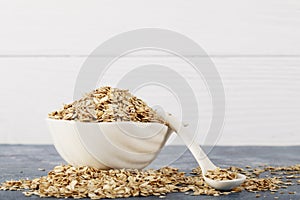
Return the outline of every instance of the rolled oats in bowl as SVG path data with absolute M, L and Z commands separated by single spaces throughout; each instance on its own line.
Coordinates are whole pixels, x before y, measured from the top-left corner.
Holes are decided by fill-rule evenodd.
M 113 122 L 122 121 L 145 122 L 156 122 L 166 124 L 156 113 L 152 108 L 147 105 L 144 101 L 132 95 L 128 90 L 124 90 L 107 86 L 96 89 L 91 92 L 86 94 L 80 99 L 73 102 L 69 104 L 65 104 L 62 109 L 52 112 L 48 115 L 50 119 L 65 120 L 74 120 L 84 122 Z

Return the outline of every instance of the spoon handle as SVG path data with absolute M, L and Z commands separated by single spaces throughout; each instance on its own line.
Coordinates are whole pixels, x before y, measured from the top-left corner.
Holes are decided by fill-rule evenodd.
M 205 174 L 207 170 L 214 170 L 216 167 L 211 161 L 206 154 L 195 140 L 194 136 L 188 129 L 188 128 L 183 126 L 176 117 L 168 113 L 167 113 L 162 117 L 164 117 L 167 122 L 168 122 L 170 127 L 177 133 L 191 152 L 199 165 L 200 166 L 203 173 L 204 174 Z
M 208 170 L 212 170 L 216 169 L 216 167 L 208 157 L 201 147 L 193 140 L 190 145 L 191 146 L 188 146 L 189 149 L 192 153 L 197 162 L 201 168 L 203 173 L 205 174 L 207 171 Z M 185 131 L 180 133 L 177 135 L 184 134 L 185 134 Z M 184 141 L 185 143 L 189 141 Z

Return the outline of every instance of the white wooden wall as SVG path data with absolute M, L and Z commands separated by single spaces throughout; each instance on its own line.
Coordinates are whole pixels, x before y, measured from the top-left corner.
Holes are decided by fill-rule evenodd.
M 212 58 L 223 80 L 226 94 L 226 123 L 218 145 L 300 145 L 300 2 L 296 0 L 214 0 L 210 1 L 198 0 L 185 1 L 181 0 L 108 0 L 86 1 L 62 0 L 30 0 L 24 1 L 10 0 L 0 2 L 0 143 L 52 143 L 44 120 L 48 112 L 72 100 L 76 76 L 82 64 L 91 51 L 104 41 L 122 32 L 145 27 L 165 28 L 179 32 L 191 38 L 201 45 Z M 142 55 L 132 56 L 120 61 L 119 66 L 130 66 L 139 63 L 152 61 L 163 62 L 178 68 L 183 64 L 173 58 L 158 56 L 153 53 L 151 57 Z M 209 103 L 204 96 L 200 106 L 202 124 L 201 131 L 205 131 L 209 124 Z M 179 112 L 176 103 L 170 104 L 158 98 L 159 102 L 175 112 Z M 140 93 L 151 105 L 156 103 L 150 93 Z M 187 76 L 197 85 L 199 78 L 186 71 Z M 117 81 L 119 74 L 107 74 L 107 80 Z

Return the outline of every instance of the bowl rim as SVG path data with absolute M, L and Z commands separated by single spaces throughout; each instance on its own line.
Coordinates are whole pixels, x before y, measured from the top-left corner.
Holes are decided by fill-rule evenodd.
M 57 119 L 48 118 L 44 119 L 47 121 L 64 122 L 73 124 L 77 123 L 90 124 L 112 124 L 119 123 L 124 124 L 128 123 L 141 124 L 156 124 L 163 125 L 167 127 L 168 127 L 167 125 L 162 123 L 156 122 L 147 122 L 131 121 L 123 121 L 107 122 L 85 122 L 74 120 L 65 120 Z

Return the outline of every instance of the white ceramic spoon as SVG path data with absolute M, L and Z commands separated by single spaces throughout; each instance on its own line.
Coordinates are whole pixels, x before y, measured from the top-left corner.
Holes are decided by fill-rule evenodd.
M 205 175 L 208 170 L 214 170 L 217 168 L 211 161 L 205 153 L 195 141 L 190 131 L 186 130 L 188 129 L 182 125 L 177 118 L 168 113 L 164 114 L 166 115 L 161 115 L 165 120 L 165 121 L 169 123 L 170 128 L 174 130 L 184 142 L 191 152 L 201 168 L 203 177 L 207 184 L 216 189 L 221 190 L 230 190 L 238 186 L 244 182 L 246 178 L 246 176 L 241 174 L 238 174 L 238 178 L 233 180 L 223 180 L 225 181 L 214 180 L 206 177 Z

